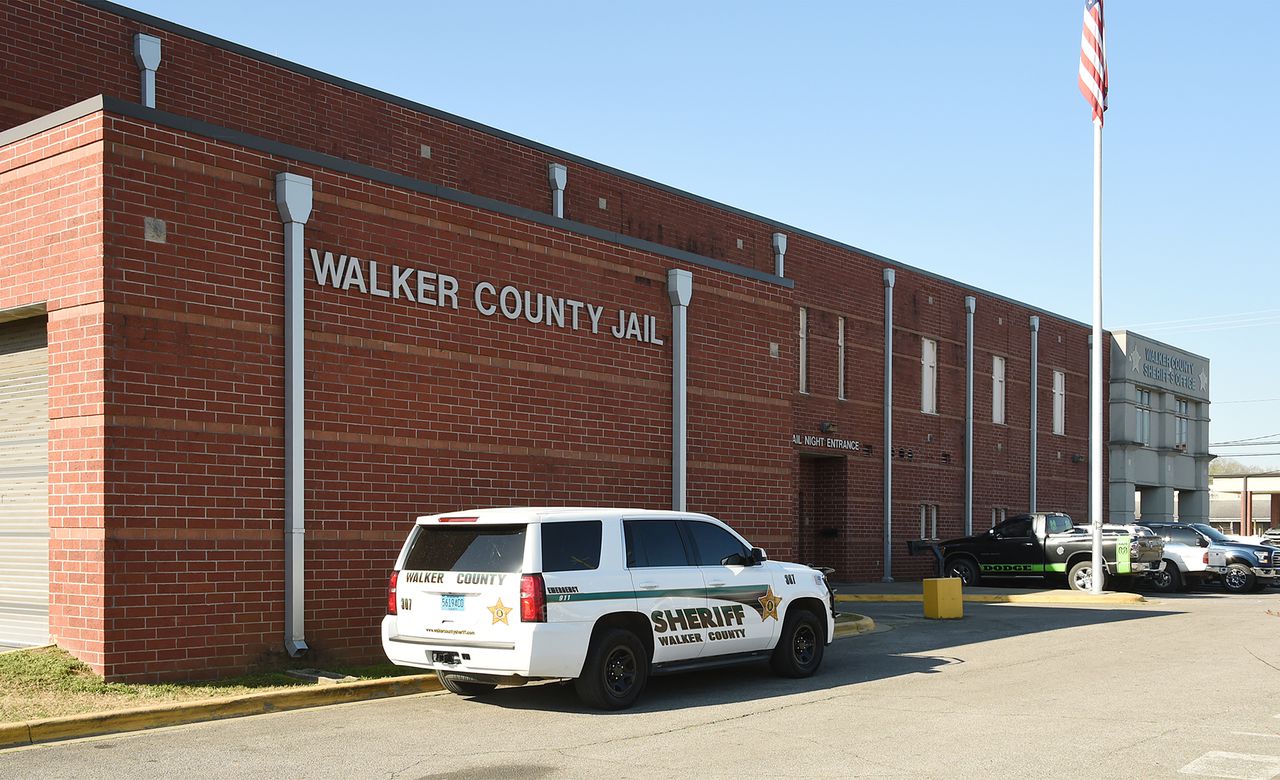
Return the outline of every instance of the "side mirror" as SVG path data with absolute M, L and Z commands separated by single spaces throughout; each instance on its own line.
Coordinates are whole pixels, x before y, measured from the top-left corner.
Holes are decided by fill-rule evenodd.
M 759 565 L 768 560 L 767 555 L 763 549 L 758 547 L 753 547 L 751 550 L 751 561 L 752 565 Z

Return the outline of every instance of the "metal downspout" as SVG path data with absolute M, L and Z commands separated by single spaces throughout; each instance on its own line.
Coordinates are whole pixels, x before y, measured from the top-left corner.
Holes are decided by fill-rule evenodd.
M 156 108 L 156 73 L 161 61 L 161 39 L 141 32 L 134 35 L 134 52 L 135 60 L 140 69 L 140 90 L 141 102 L 146 108 Z
M 289 173 L 281 173 L 276 176 L 276 202 L 283 221 L 285 273 L 285 413 L 285 649 L 291 657 L 300 657 L 309 650 L 304 638 L 305 596 L 304 521 L 304 361 L 305 355 L 303 278 L 304 228 L 312 209 L 312 179 Z
M 893 350 L 893 289 L 896 277 L 894 269 L 883 269 L 885 319 L 884 392 L 883 412 L 884 420 L 883 465 L 884 476 L 883 481 L 883 582 L 893 582 L 892 571 L 892 453 L 893 449 L 892 428 L 893 376 L 892 368 Z
M 1031 337 L 1030 380 L 1030 447 L 1029 470 L 1029 512 L 1037 512 L 1037 468 L 1038 446 L 1038 334 L 1040 326 L 1040 317 L 1031 315 L 1030 319 Z
M 968 296 L 964 300 L 966 313 L 966 388 L 965 395 L 964 508 L 964 535 L 971 535 L 973 524 L 973 417 L 974 395 L 974 315 L 976 307 L 976 297 Z
M 687 311 L 692 293 L 692 273 L 681 269 L 670 269 L 667 273 L 668 293 L 672 308 L 672 505 L 673 511 L 685 511 L 687 504 L 686 489 L 687 439 Z

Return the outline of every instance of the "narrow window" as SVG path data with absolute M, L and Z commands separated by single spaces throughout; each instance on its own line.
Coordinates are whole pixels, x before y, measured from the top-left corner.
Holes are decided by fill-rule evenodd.
M 1188 436 L 1190 407 L 1188 401 L 1184 399 L 1176 399 L 1175 443 L 1175 448 L 1186 452 L 1188 446 Z
M 1007 514 L 1007 509 L 1003 507 L 993 507 L 992 512 L 992 527 L 995 527 L 996 525 L 1005 521 Z
M 1137 441 L 1145 446 L 1151 446 L 1151 394 L 1149 390 L 1139 388 L 1136 392 L 1136 403 L 1137 407 L 1135 416 L 1136 428 L 1135 432 Z
M 1005 425 L 1005 358 L 998 356 L 993 356 L 992 373 L 992 423 Z
M 936 396 L 937 386 L 937 344 L 934 340 L 921 338 L 921 412 L 929 414 L 937 414 L 937 400 Z
M 1053 434 L 1058 435 L 1065 435 L 1065 374 L 1060 371 L 1053 371 Z
M 846 399 L 845 390 L 846 355 L 845 346 L 845 318 L 841 316 L 838 320 L 838 329 L 837 338 L 838 354 L 837 397 L 841 400 Z
M 937 524 L 938 505 L 934 504 L 920 504 L 920 539 L 938 539 Z
M 807 333 L 807 309 L 802 307 L 798 310 L 800 315 L 799 322 L 799 390 L 802 393 L 808 393 L 807 374 L 808 340 Z

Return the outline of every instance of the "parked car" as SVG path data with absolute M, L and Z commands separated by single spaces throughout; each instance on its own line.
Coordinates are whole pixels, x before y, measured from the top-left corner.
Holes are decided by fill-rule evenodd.
M 1244 593 L 1280 581 L 1280 550 L 1272 546 L 1241 542 L 1226 535 L 1206 523 L 1168 523 L 1153 521 L 1141 523 L 1164 535 L 1182 540 L 1185 545 L 1195 544 L 1201 551 L 1202 578 L 1213 577 L 1220 580 L 1227 591 L 1233 593 Z
M 974 585 L 984 578 L 1045 578 L 1064 574 L 1069 587 L 1075 590 L 1091 590 L 1093 573 L 1091 535 L 1077 529 L 1069 516 L 1061 513 L 1035 513 L 1015 516 L 980 534 L 943 541 L 940 545 L 945 576 L 959 577 L 965 585 Z M 1098 574 L 1105 581 L 1114 577 L 1121 583 L 1160 565 L 1163 556 L 1158 538 L 1127 530 L 1105 530 L 1103 537 L 1103 555 L 1105 571 Z
M 709 515 L 632 509 L 505 509 L 479 510 L 419 517 L 391 572 L 386 615 L 382 623 L 382 644 L 389 659 L 398 664 L 435 670 L 444 688 L 463 695 L 482 695 L 501 683 L 521 684 L 535 679 L 571 679 L 584 703 L 601 709 L 622 709 L 634 703 L 651 675 L 767 659 L 779 675 L 797 678 L 814 675 L 834 634 L 835 599 L 822 572 L 803 565 L 773 561 L 726 525 Z
M 1148 574 L 1147 579 L 1158 592 L 1188 591 L 1208 580 L 1216 578 L 1209 570 L 1206 549 L 1210 543 L 1208 537 L 1189 524 L 1152 522 L 1142 524 L 1161 537 L 1164 543 L 1163 554 L 1163 567 Z

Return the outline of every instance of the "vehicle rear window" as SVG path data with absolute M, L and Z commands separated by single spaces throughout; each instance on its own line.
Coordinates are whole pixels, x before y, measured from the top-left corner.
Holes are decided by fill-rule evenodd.
M 541 527 L 542 551 L 542 570 L 546 572 L 593 570 L 599 568 L 602 531 L 602 521 L 544 522 Z
M 510 526 L 491 525 L 457 526 L 421 525 L 417 527 L 403 569 L 410 570 L 515 573 L 523 564 L 526 526 L 522 524 Z
M 628 566 L 633 568 L 679 566 L 686 566 L 690 565 L 684 544 L 676 522 L 672 520 L 645 520 L 643 521 L 625 521 L 625 531 Z

